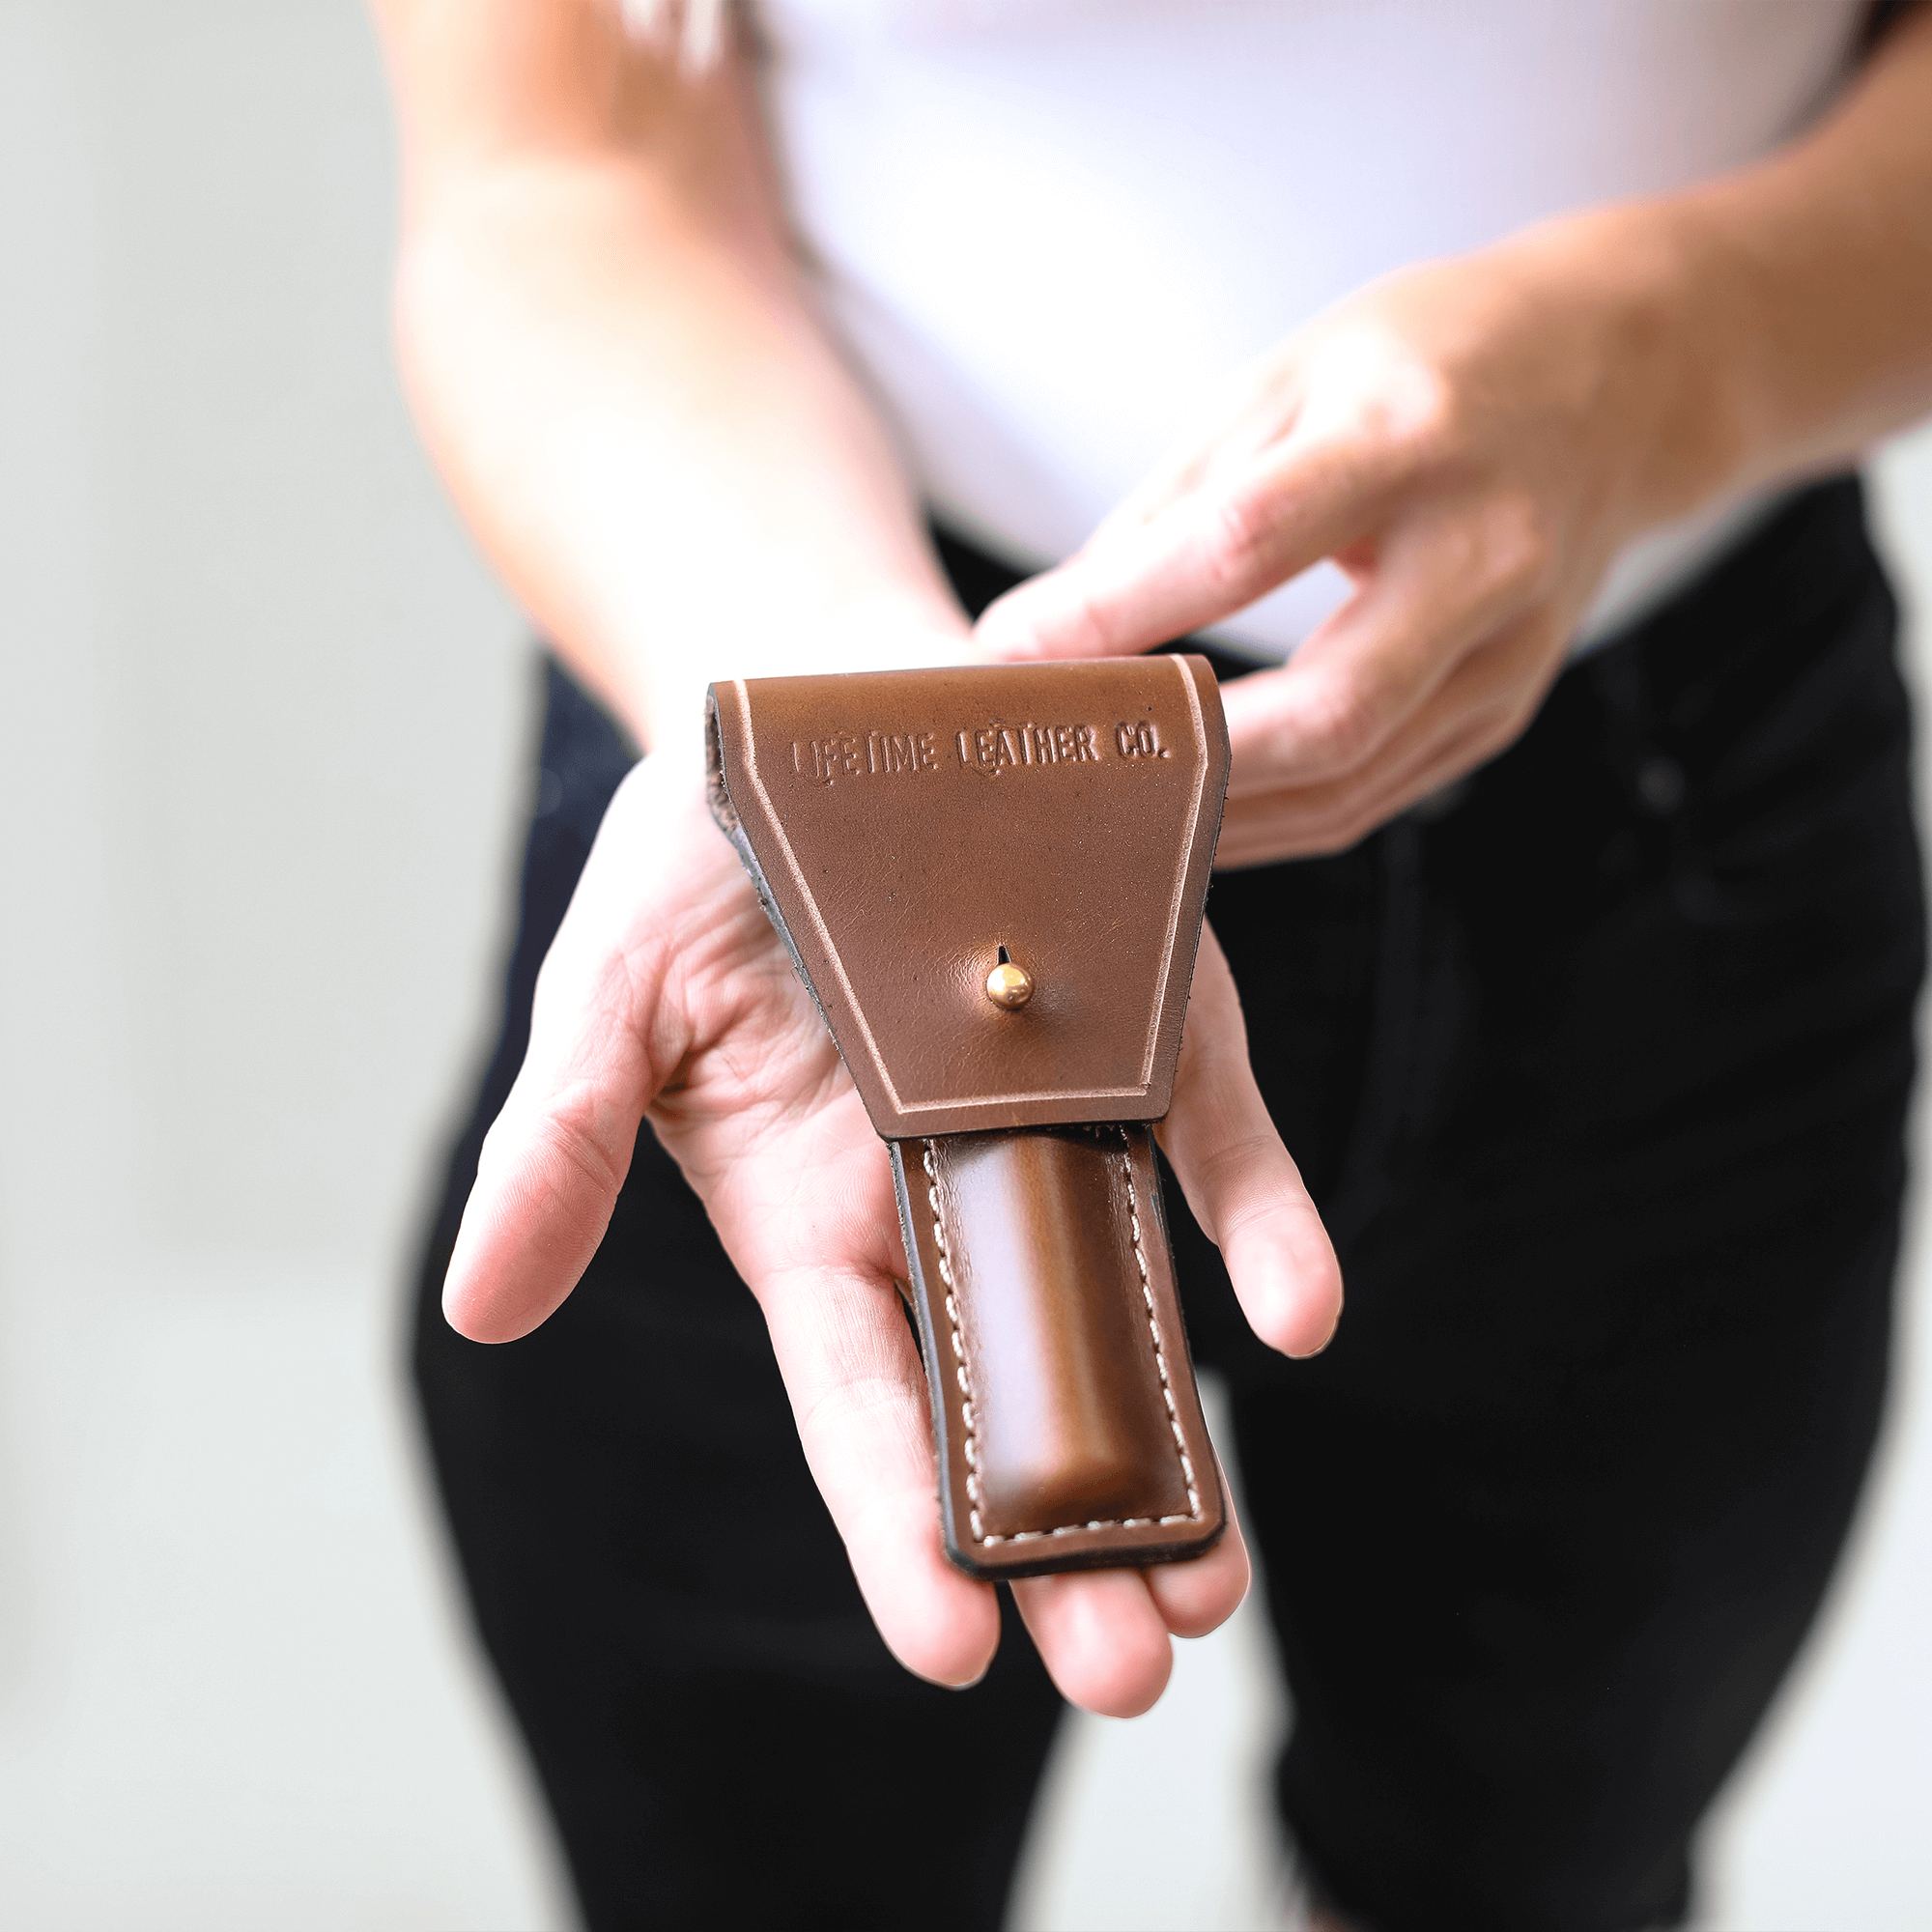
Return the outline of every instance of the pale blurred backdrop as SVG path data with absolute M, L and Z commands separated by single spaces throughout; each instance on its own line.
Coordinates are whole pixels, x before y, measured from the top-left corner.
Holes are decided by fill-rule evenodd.
M 354 0 L 0 0 L 0 1924 L 47 1928 L 566 1927 L 572 1918 L 527 1779 L 456 1602 L 404 1397 L 401 1309 L 415 1218 L 442 1135 L 483 1043 L 529 779 L 532 676 L 523 625 L 469 546 L 412 440 L 389 365 L 384 292 L 394 215 L 393 143 L 374 43 Z M 1900 1932 L 1932 1924 L 1932 1344 L 1925 1215 L 1913 1241 L 1899 1390 L 1853 1558 L 1799 1676 L 1714 1826 L 1705 1923 L 1738 1932 Z M 1014 1909 L 1020 1928 L 1236 1928 L 1275 1922 L 1262 1776 L 1285 1712 L 1252 1608 L 1184 1656 L 1166 1702 L 1140 1723 L 1069 1725 Z M 1883 531 L 1909 596 L 1932 617 L 1932 437 L 1921 432 L 1878 462 Z

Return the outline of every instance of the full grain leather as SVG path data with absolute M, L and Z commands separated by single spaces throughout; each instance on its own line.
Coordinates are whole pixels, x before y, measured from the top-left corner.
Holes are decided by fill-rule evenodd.
M 1227 779 L 1228 742 L 1215 681 L 1205 659 L 1165 658 L 749 681 L 713 687 L 707 716 L 711 801 L 835 1037 L 876 1129 L 891 1145 L 918 1324 L 930 1385 L 947 1549 L 959 1567 L 983 1577 L 1181 1559 L 1208 1548 L 1225 1528 L 1225 1505 L 1187 1353 L 1149 1129 L 1168 1108 Z M 1004 959 L 1031 976 L 1033 996 L 1015 1010 L 987 998 L 986 974 Z
M 738 845 L 833 1032 L 878 1133 L 890 1139 L 1023 1125 L 1159 1119 L 1166 1112 L 1227 779 L 1228 741 L 1214 676 L 1203 658 L 1168 657 L 736 682 L 713 687 L 709 729 L 714 810 Z M 1034 978 L 1034 998 L 1017 1013 L 992 1006 L 982 988 L 1002 946 Z
M 1016 1130 L 893 1143 L 893 1159 L 911 1272 L 911 1297 L 929 1378 L 947 1551 L 969 1574 L 988 1577 L 1182 1559 L 1208 1549 L 1225 1530 L 1225 1504 L 1198 1397 L 1175 1286 L 1149 1129 L 1140 1125 Z

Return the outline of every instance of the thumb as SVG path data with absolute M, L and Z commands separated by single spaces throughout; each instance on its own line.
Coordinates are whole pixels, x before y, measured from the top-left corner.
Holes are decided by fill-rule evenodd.
M 694 803 L 686 777 L 651 758 L 634 769 L 614 797 L 537 982 L 528 1050 L 504 1107 L 486 1136 L 443 1290 L 443 1309 L 452 1326 L 474 1341 L 515 1340 L 546 1320 L 574 1289 L 602 1240 L 627 1172 L 645 1108 L 684 1051 L 662 1026 L 669 934 L 651 909 L 665 902 L 652 886 L 651 845 L 661 855 L 677 844 Z M 638 835 L 654 827 L 655 841 Z

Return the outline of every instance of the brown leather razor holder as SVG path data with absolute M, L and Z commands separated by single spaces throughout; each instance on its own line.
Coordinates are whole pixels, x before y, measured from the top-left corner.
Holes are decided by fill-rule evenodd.
M 992 1577 L 1186 1558 L 1212 1546 L 1227 1520 L 1179 1310 L 1150 1131 L 1169 1103 L 1229 765 L 1217 687 L 1205 659 L 1164 658 L 741 681 L 712 687 L 707 717 L 712 809 L 745 863 L 891 1151 L 932 1411 L 948 1554 L 971 1575 Z

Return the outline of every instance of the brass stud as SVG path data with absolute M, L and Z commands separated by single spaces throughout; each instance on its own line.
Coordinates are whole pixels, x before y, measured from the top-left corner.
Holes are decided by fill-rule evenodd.
M 988 973 L 984 988 L 987 998 L 995 1005 L 1005 1009 L 1015 1010 L 1025 1006 L 1032 997 L 1034 986 L 1031 977 L 1023 968 L 1004 959 Z

